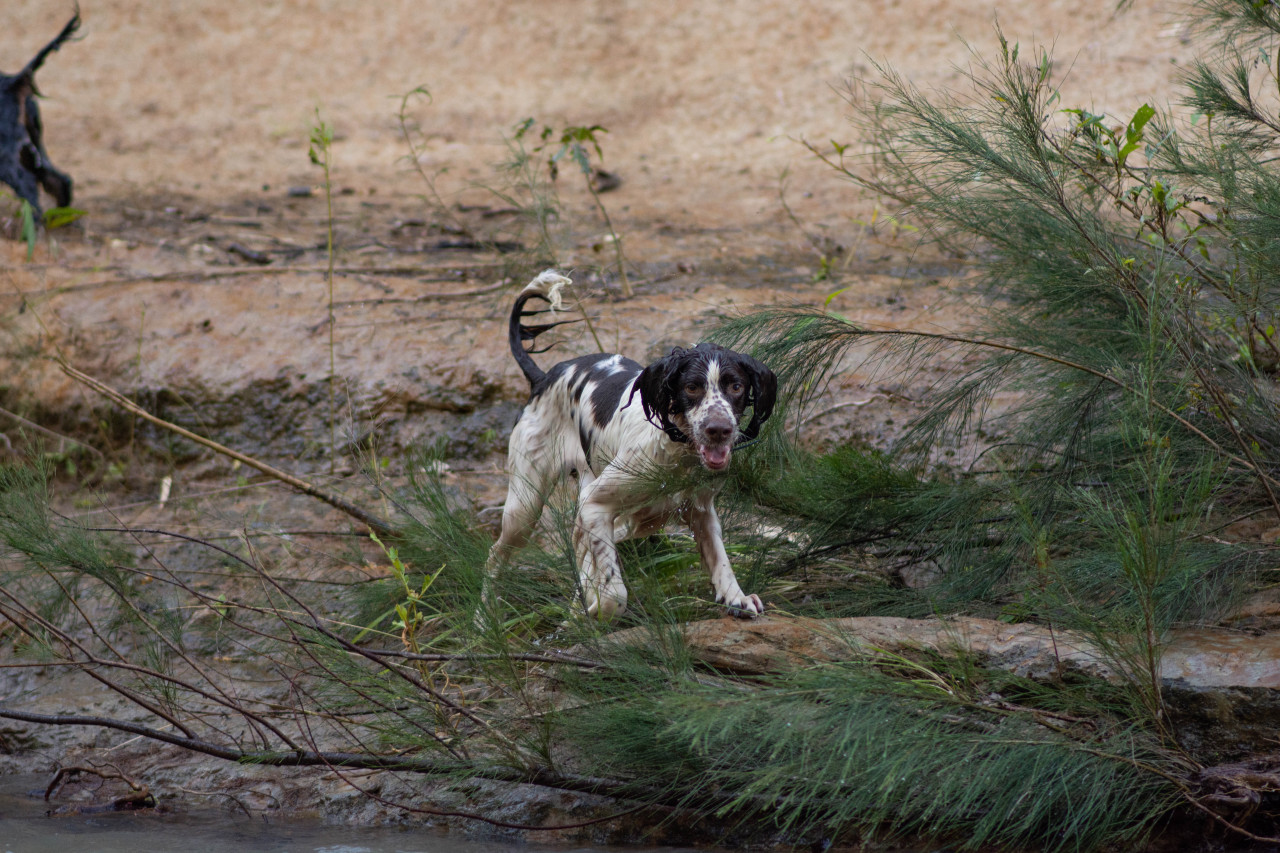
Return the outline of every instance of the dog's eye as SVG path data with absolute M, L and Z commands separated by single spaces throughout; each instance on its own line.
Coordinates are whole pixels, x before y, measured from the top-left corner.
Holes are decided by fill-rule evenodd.
M 693 383 L 685 383 L 684 389 L 686 393 L 693 396 L 700 395 L 703 393 L 703 389 L 699 384 Z
M 742 393 L 743 389 L 743 384 L 737 380 L 731 382 L 728 389 L 732 394 L 736 395 Z

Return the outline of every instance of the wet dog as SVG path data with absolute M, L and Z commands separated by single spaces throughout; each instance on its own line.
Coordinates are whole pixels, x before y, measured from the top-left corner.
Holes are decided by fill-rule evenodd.
M 620 355 L 588 355 L 557 364 L 544 373 L 523 345 L 560 323 L 525 325 L 527 302 L 536 298 L 560 308 L 560 289 L 571 281 L 549 270 L 531 281 L 518 296 L 508 322 L 511 351 L 530 384 L 532 394 L 511 435 L 508 458 L 509 486 L 499 538 L 489 553 L 490 573 L 530 538 L 549 494 L 566 477 L 578 481 L 578 506 L 573 532 L 581 592 L 588 615 L 605 620 L 625 611 L 627 596 L 615 544 L 624 539 L 654 534 L 672 517 L 679 517 L 691 529 L 718 600 L 737 616 L 754 617 L 764 612 L 760 597 L 743 592 L 729 562 L 713 500 L 718 487 L 714 483 L 668 494 L 654 488 L 652 472 L 695 468 L 718 472 L 728 469 L 736 443 L 754 439 L 775 405 L 777 378 L 767 367 L 749 356 L 706 342 L 690 349 L 679 349 L 645 367 Z M 748 408 L 753 413 L 745 429 L 738 425 Z
M 21 71 L 13 75 L 0 74 L 0 181 L 13 188 L 19 198 L 29 202 L 39 222 L 41 215 L 39 189 L 42 185 L 60 207 L 69 206 L 72 196 L 72 179 L 53 166 L 44 147 L 43 130 L 37 99 L 39 93 L 33 77 L 49 54 L 59 49 L 79 28 L 81 22 L 78 10 L 58 36 L 41 50 Z

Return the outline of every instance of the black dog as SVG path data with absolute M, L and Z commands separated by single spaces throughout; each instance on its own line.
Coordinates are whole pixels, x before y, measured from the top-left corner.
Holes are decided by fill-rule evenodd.
M 13 75 L 0 74 L 0 181 L 12 187 L 19 197 L 30 204 L 38 221 L 41 215 L 38 187 L 43 186 L 54 198 L 58 207 L 69 206 L 72 196 L 72 181 L 69 176 L 55 168 L 50 162 L 43 143 L 43 130 L 36 97 L 40 94 L 35 84 L 34 75 L 49 54 L 56 50 L 79 29 L 81 21 L 78 10 L 57 37 L 46 46 L 19 72 Z

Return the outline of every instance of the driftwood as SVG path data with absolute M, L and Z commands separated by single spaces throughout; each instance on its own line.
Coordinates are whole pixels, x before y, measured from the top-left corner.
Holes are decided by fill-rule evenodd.
M 80 775 L 94 775 L 105 781 L 118 780 L 129 786 L 130 792 L 113 799 L 105 805 L 89 808 L 79 808 L 74 811 L 79 814 L 106 811 L 128 811 L 145 808 L 154 808 L 156 804 L 154 795 L 150 792 L 148 786 L 133 779 L 113 764 L 107 764 L 108 771 L 96 766 L 72 766 L 59 768 L 48 785 L 43 798 L 48 801 L 64 782 Z

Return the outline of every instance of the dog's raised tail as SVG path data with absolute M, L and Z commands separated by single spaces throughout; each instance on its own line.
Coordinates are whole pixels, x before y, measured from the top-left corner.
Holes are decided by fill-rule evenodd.
M 59 49 L 63 43 L 76 33 L 81 24 L 80 10 L 77 3 L 73 16 L 63 29 L 53 40 L 37 53 L 27 65 L 14 78 L 29 86 L 34 94 L 39 94 L 34 83 L 34 74 L 42 65 L 49 54 Z
M 542 313 L 563 310 L 561 291 L 564 286 L 572 283 L 570 279 L 554 270 L 548 269 L 529 282 L 517 297 L 510 316 L 509 329 L 509 342 L 513 356 L 531 385 L 532 390 L 536 392 L 547 374 L 533 361 L 531 355 L 545 350 L 532 349 L 525 350 L 524 341 L 533 342 L 539 335 L 557 326 L 577 321 L 570 320 L 528 325 L 523 322 L 524 318 Z M 533 298 L 538 298 L 548 303 L 549 308 L 542 310 L 525 310 L 526 303 Z

